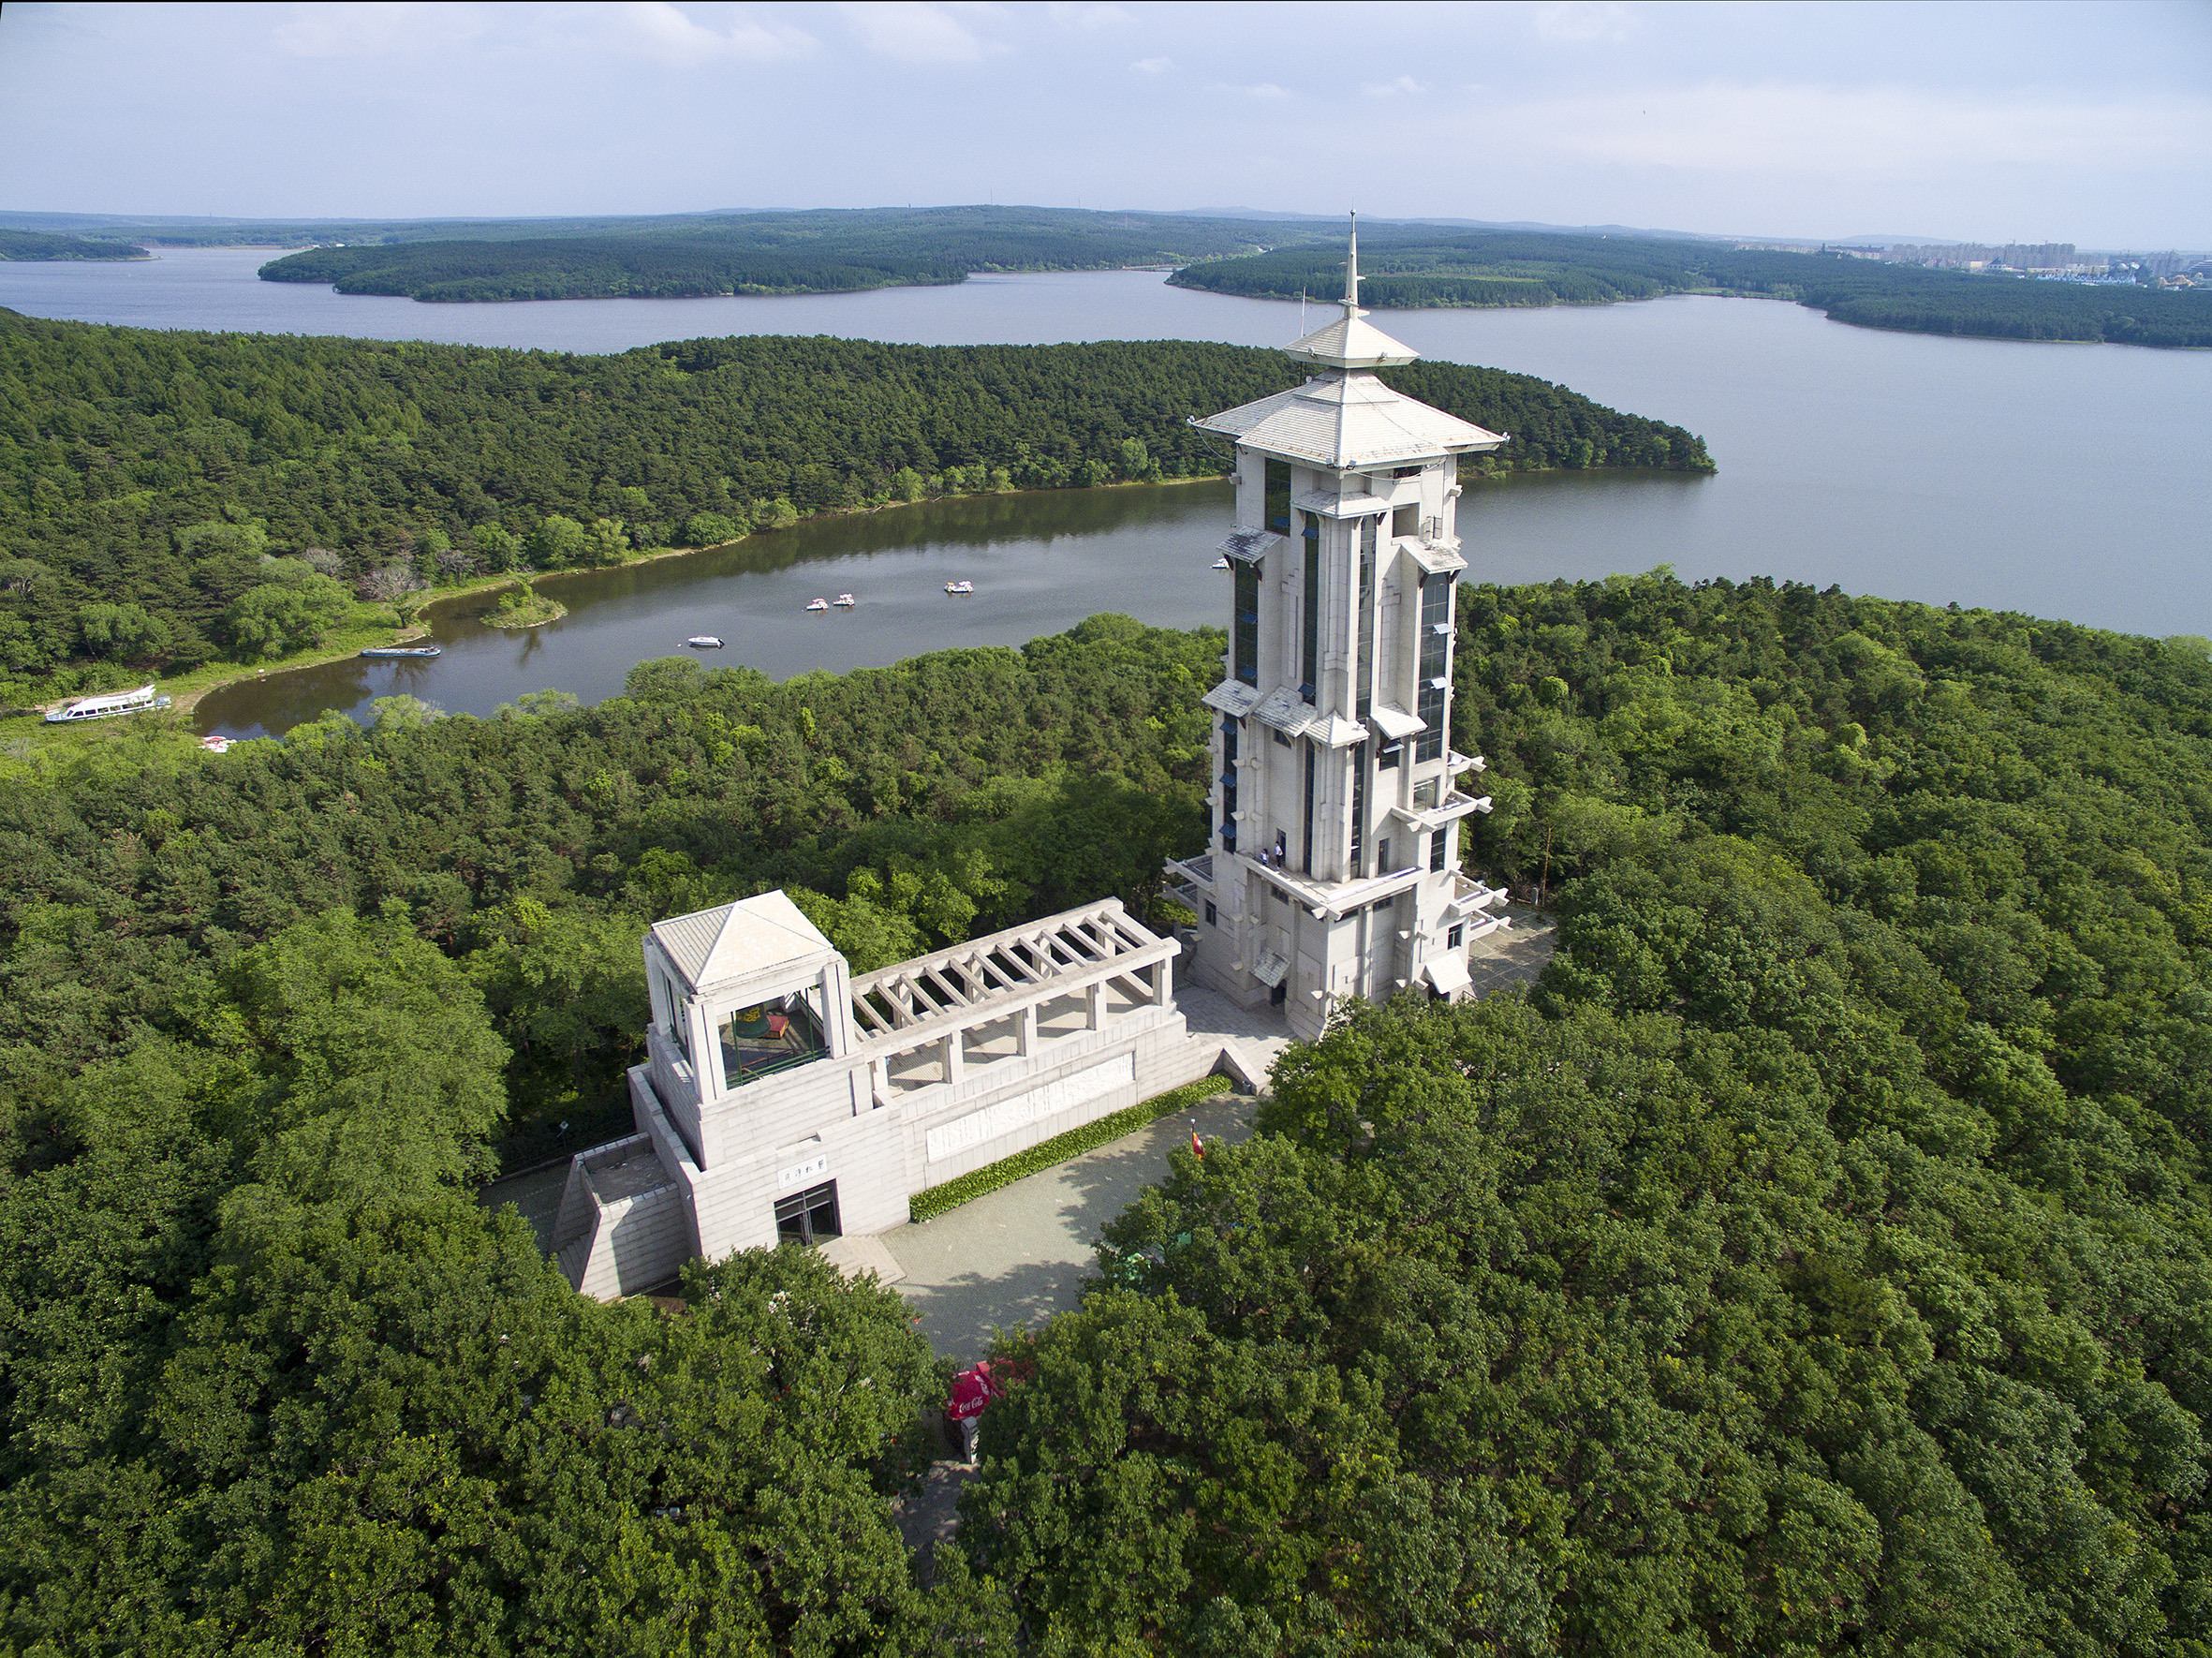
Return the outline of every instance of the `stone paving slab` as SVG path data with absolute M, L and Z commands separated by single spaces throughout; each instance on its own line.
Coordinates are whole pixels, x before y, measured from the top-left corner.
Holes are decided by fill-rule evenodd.
M 834 1238 L 820 1246 L 820 1254 L 847 1278 L 857 1280 L 871 1272 L 885 1285 L 896 1283 L 905 1277 L 905 1270 L 877 1236 L 857 1236 Z
M 1513 984 L 1533 982 L 1551 959 L 1556 949 L 1556 921 L 1529 908 L 1514 905 L 1506 910 L 1513 925 L 1476 940 L 1470 945 L 1468 962 L 1473 997 L 1479 999 Z
M 905 1274 L 896 1288 L 919 1315 L 919 1328 L 937 1354 L 967 1362 L 985 1356 L 997 1326 L 1031 1326 L 1081 1304 L 1083 1281 L 1095 1272 L 1093 1251 L 1102 1226 L 1122 1212 L 1144 1187 L 1165 1177 L 1169 1148 L 1187 1142 L 1194 1124 L 1202 1140 L 1236 1143 L 1247 1137 L 1257 1100 L 1247 1095 L 1218 1095 L 1059 1165 L 1040 1172 L 919 1224 L 902 1225 L 877 1236 Z

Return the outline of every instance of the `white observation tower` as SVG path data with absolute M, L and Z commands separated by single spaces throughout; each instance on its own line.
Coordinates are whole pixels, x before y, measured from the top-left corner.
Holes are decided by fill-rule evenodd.
M 1247 1009 L 1273 1001 L 1300 1038 L 1319 1037 L 1337 999 L 1356 995 L 1379 1001 L 1406 990 L 1456 999 L 1469 984 L 1467 946 L 1507 923 L 1497 908 L 1506 895 L 1459 872 L 1459 821 L 1491 803 L 1460 792 L 1456 779 L 1483 768 L 1482 757 L 1454 751 L 1450 719 L 1455 581 L 1466 568 L 1455 529 L 1458 456 L 1497 449 L 1508 440 L 1383 385 L 1376 371 L 1415 362 L 1417 353 L 1371 326 L 1359 303 L 1355 219 L 1341 318 L 1296 340 L 1286 354 L 1314 370 L 1301 386 L 1192 422 L 1233 439 L 1237 526 L 1222 544 L 1233 587 L 1226 678 L 1202 700 L 1215 711 L 1210 850 L 1169 867 L 1200 913 L 1194 976 Z

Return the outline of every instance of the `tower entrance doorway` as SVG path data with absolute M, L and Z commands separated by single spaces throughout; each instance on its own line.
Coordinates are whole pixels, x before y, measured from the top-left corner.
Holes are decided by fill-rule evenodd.
M 789 1239 L 809 1246 L 841 1236 L 836 1197 L 836 1183 L 833 1180 L 776 1202 L 774 1210 L 779 1239 Z

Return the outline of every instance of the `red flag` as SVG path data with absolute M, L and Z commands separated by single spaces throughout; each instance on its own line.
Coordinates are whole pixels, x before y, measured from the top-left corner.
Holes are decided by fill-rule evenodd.
M 1191 1145 L 1194 1155 L 1202 1159 L 1205 1156 L 1205 1149 L 1194 1128 L 1191 1133 Z

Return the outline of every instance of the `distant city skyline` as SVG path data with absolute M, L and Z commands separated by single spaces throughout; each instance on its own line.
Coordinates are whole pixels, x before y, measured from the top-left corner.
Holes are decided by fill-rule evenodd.
M 1262 6 L 1114 4 L 81 6 L 17 4 L 0 12 L 0 209 L 244 217 L 520 216 L 981 202 L 1167 210 L 1238 205 L 1278 212 L 1623 226 L 1753 238 L 2041 243 L 2131 250 L 2212 245 L 2212 7 L 2203 4 Z

